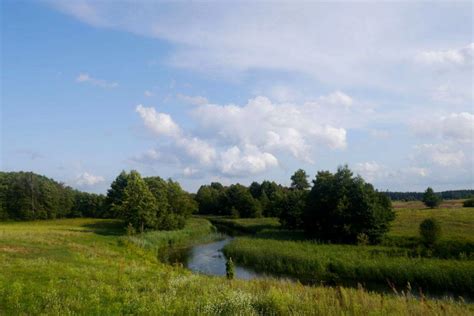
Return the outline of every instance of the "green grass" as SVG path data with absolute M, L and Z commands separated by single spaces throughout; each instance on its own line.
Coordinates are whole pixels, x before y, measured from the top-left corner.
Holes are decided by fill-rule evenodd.
M 160 263 L 156 257 L 154 243 L 166 244 L 170 238 L 184 244 L 187 237 L 191 238 L 190 243 L 199 235 L 196 231 L 206 231 L 208 226 L 204 221 L 194 221 L 181 232 L 147 233 L 132 238 L 121 236 L 122 230 L 116 221 L 91 219 L 66 219 L 51 221 L 12 223 L 0 223 L 0 315 L 32 314 L 65 315 L 73 314 L 88 315 L 107 315 L 130 314 L 153 315 L 324 315 L 410 314 L 415 315 L 471 315 L 474 311 L 473 305 L 453 301 L 433 300 L 419 300 L 409 296 L 384 296 L 359 289 L 309 287 L 295 283 L 271 280 L 242 281 L 238 280 L 229 281 L 220 277 L 210 277 L 194 274 L 183 268 Z
M 302 280 L 323 281 L 335 282 L 339 281 L 376 282 L 387 284 L 387 279 L 403 288 L 409 282 L 414 286 L 419 286 L 430 292 L 448 291 L 474 297 L 474 214 L 474 208 L 459 208 L 457 203 L 449 202 L 448 207 L 437 209 L 415 209 L 421 206 L 419 202 L 397 203 L 396 212 L 397 216 L 381 246 L 326 245 L 304 240 L 304 235 L 279 229 L 277 219 L 265 219 L 265 223 L 272 222 L 270 229 L 258 224 L 260 219 L 246 220 L 223 220 L 233 222 L 235 227 L 246 226 L 248 231 L 252 231 L 251 238 L 236 238 L 225 248 L 225 252 L 238 262 L 261 270 L 294 276 Z M 441 223 L 443 234 L 441 240 L 431 249 L 419 246 L 418 227 L 422 220 L 429 217 L 434 217 Z

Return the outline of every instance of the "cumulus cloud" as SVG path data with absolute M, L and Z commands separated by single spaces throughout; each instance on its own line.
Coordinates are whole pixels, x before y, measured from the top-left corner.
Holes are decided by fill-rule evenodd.
M 114 82 L 109 82 L 105 80 L 95 78 L 86 73 L 80 73 L 76 78 L 76 82 L 81 83 L 89 83 L 95 86 L 97 86 L 103 88 L 114 88 L 118 87 L 118 83 Z
M 139 114 L 143 121 L 145 126 L 150 130 L 157 136 L 166 136 L 179 137 L 181 133 L 179 126 L 174 122 L 170 115 L 163 113 L 159 113 L 153 108 L 149 107 L 147 108 L 140 104 L 136 108 L 136 112 Z
M 194 110 L 194 114 L 203 130 L 212 131 L 221 139 L 233 143 L 254 145 L 267 151 L 288 151 L 296 158 L 307 161 L 312 161 L 310 148 L 314 145 L 324 145 L 334 149 L 344 149 L 346 145 L 346 128 L 339 126 L 344 124 L 344 114 L 337 110 L 328 109 L 323 102 L 307 102 L 301 105 L 284 103 L 280 104 L 272 103 L 268 98 L 260 96 L 250 100 L 245 106 L 208 104 Z
M 256 146 L 246 146 L 243 152 L 236 146 L 234 146 L 220 154 L 219 167 L 222 173 L 230 175 L 239 175 L 248 173 L 253 174 L 262 172 L 270 168 L 278 166 L 278 161 L 276 157 L 267 152 L 261 152 Z
M 369 162 L 357 163 L 355 166 L 354 171 L 362 176 L 368 181 L 373 181 L 379 177 L 384 176 L 386 172 L 385 167 L 381 166 L 376 162 L 373 161 Z
M 421 63 L 432 65 L 468 65 L 472 64 L 472 60 L 474 56 L 474 43 L 470 43 L 470 44 L 464 47 L 456 49 L 424 51 L 420 52 L 416 55 L 416 60 Z
M 204 105 L 209 103 L 208 99 L 204 97 L 200 96 L 189 96 L 181 94 L 177 94 L 177 98 L 182 101 L 193 105 Z
M 87 172 L 84 172 L 77 176 L 75 180 L 75 184 L 81 187 L 89 186 L 93 186 L 97 184 L 105 181 L 104 177 L 95 175 L 92 174 Z
M 193 108 L 190 112 L 198 127 L 199 136 L 184 131 L 168 114 L 159 112 L 151 107 L 137 106 L 136 111 L 141 117 L 145 127 L 162 140 L 172 140 L 171 144 L 161 145 L 159 152 L 154 150 L 134 158 L 138 161 L 161 161 L 165 157 L 161 154 L 164 150 L 174 152 L 177 159 L 183 163 L 198 163 L 201 168 L 218 171 L 222 174 L 233 176 L 260 173 L 279 166 L 278 155 L 289 154 L 301 161 L 314 162 L 314 153 L 313 148 L 322 146 L 334 150 L 344 149 L 347 145 L 347 131 L 342 125 L 348 122 L 344 119 L 357 113 L 345 107 L 355 102 L 349 96 L 341 92 L 337 92 L 325 97 L 298 105 L 287 103 L 274 103 L 266 97 L 257 97 L 240 106 L 232 104 L 222 105 L 206 103 Z

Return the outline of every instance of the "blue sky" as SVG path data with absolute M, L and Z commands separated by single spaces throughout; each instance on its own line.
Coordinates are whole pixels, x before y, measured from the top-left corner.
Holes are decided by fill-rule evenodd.
M 287 184 L 292 173 L 299 168 L 305 169 L 312 178 L 318 170 L 333 170 L 345 163 L 381 190 L 424 190 L 428 185 L 438 190 L 474 187 L 473 51 L 473 2 L 366 3 L 350 2 L 324 3 L 251 3 L 119 1 L 2 1 L 1 34 L 1 171 L 32 170 L 86 191 L 104 192 L 120 170 L 138 169 L 142 174 L 173 178 L 193 192 L 202 184 L 217 180 L 225 184 L 267 179 Z

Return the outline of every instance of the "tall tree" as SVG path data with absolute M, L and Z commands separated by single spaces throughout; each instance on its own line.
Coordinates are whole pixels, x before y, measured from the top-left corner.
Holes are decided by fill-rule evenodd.
M 143 231 L 147 228 L 155 228 L 157 220 L 156 215 L 156 209 L 157 207 L 156 200 L 145 182 L 137 171 L 131 171 L 127 178 L 127 184 L 123 191 L 123 198 L 121 203 L 115 203 L 112 209 L 124 219 L 126 223 L 130 223 L 136 229 Z
M 299 190 L 304 190 L 309 189 L 310 185 L 308 181 L 308 176 L 304 170 L 302 169 L 298 169 L 291 177 L 292 182 L 291 183 L 291 188 Z

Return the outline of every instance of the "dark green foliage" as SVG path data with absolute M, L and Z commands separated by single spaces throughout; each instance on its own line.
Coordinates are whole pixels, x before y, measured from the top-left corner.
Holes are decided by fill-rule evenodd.
M 261 206 L 257 200 L 253 198 L 248 189 L 244 186 L 239 184 L 235 184 L 230 186 L 225 192 L 224 201 L 224 208 L 227 214 L 245 218 L 248 217 L 258 217 L 262 216 Z
M 308 202 L 303 219 L 303 224 L 306 232 L 322 240 L 337 242 L 345 242 L 356 243 L 358 234 L 363 233 L 367 235 L 372 243 L 378 242 L 388 230 L 390 222 L 396 217 L 392 209 L 390 198 L 376 191 L 371 184 L 366 183 L 360 176 L 354 177 L 351 171 L 346 166 L 338 168 L 335 174 L 325 171 L 318 172 L 311 191 L 308 198 Z
M 383 193 L 392 199 L 390 200 L 397 201 L 422 201 L 424 192 L 387 192 L 389 191 Z M 442 199 L 446 200 L 461 199 L 465 199 L 470 197 L 474 195 L 474 190 L 452 190 L 448 191 L 444 191 L 437 193 Z
M 123 170 L 112 183 L 110 188 L 107 193 L 106 201 L 106 205 L 109 217 L 117 217 L 117 214 L 113 214 L 113 208 L 118 209 L 123 200 L 124 190 L 127 185 L 129 175 Z
M 428 187 L 423 196 L 423 203 L 428 207 L 433 208 L 438 207 L 442 200 L 439 196 L 435 194 L 432 188 Z
M 431 246 L 435 244 L 439 239 L 441 236 L 441 227 L 437 220 L 433 218 L 429 218 L 427 219 L 426 219 L 420 224 L 419 229 L 421 239 L 426 245 Z
M 303 223 L 303 217 L 304 211 L 306 207 L 306 201 L 308 197 L 309 192 L 305 190 L 289 190 L 284 196 L 283 200 L 281 204 L 282 211 L 279 217 L 281 223 L 283 227 L 291 229 L 297 229 L 302 227 Z
M 211 185 L 202 185 L 199 189 L 195 197 L 196 202 L 198 203 L 199 209 L 199 214 L 209 214 L 222 215 L 224 211 L 222 203 L 223 201 L 225 188 L 219 183 L 211 183 Z
M 291 188 L 298 190 L 304 190 L 309 189 L 310 185 L 307 179 L 309 177 L 303 169 L 298 169 L 291 177 Z
M 103 196 L 84 192 L 80 192 L 46 177 L 29 172 L 0 172 L 0 220 L 25 220 L 48 219 L 85 216 L 90 217 L 100 217 L 103 212 Z
M 474 207 L 474 198 L 470 198 L 470 199 L 464 201 L 463 203 L 463 207 Z

